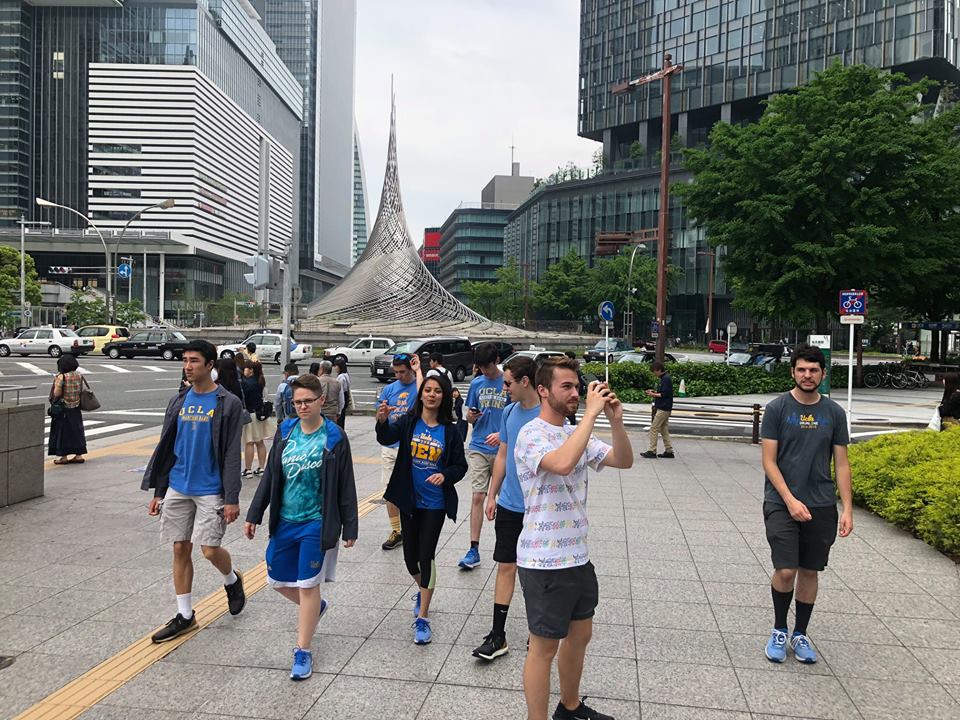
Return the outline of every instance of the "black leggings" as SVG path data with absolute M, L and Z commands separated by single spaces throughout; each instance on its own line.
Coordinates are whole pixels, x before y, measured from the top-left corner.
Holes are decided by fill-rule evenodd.
M 400 517 L 403 540 L 403 548 L 404 560 L 409 573 L 413 576 L 420 575 L 419 586 L 428 589 L 433 589 L 436 583 L 435 556 L 440 534 L 446 515 L 446 510 L 426 509 L 415 508 L 412 517 L 401 513 Z

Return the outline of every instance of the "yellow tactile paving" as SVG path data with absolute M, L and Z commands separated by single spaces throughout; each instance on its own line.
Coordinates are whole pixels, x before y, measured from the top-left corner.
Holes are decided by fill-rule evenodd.
M 226 594 L 218 590 L 201 600 L 194 609 L 198 625 L 196 630 L 167 643 L 157 645 L 150 641 L 152 632 L 80 676 L 17 716 L 14 720 L 70 720 L 79 716 L 194 636 L 228 611 Z M 266 563 L 261 562 L 243 573 L 245 591 L 248 598 L 267 586 Z M 381 505 L 377 502 L 382 496 L 382 491 L 378 491 L 358 501 L 358 514 L 362 518 Z M 132 441 L 131 446 L 142 441 Z

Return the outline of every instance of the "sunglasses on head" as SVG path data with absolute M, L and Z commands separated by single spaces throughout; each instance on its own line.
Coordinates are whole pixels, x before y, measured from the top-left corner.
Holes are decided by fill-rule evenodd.
M 401 363 L 408 362 L 412 359 L 412 355 L 405 353 L 397 353 L 399 354 L 394 354 L 393 359 L 393 363 Z

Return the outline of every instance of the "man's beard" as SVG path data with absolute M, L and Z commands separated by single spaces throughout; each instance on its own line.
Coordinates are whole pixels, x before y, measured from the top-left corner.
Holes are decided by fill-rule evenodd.
M 807 389 L 801 386 L 800 382 L 795 380 L 795 387 L 801 391 L 808 394 L 812 394 L 818 391 L 819 387 L 819 383 L 814 385 L 812 389 Z
M 551 408 L 560 415 L 567 416 L 571 414 L 574 414 L 579 407 L 579 399 L 576 407 L 571 411 L 566 404 L 556 399 L 551 395 L 546 399 Z

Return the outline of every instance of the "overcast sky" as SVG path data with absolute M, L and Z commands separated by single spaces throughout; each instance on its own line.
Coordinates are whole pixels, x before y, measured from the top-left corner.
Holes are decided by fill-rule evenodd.
M 479 202 L 481 189 L 494 174 L 509 174 L 511 138 L 524 175 L 544 177 L 569 160 L 586 167 L 599 144 L 577 137 L 579 0 L 358 0 L 356 64 L 356 112 L 365 167 L 371 230 L 379 203 L 389 128 L 390 74 L 394 74 L 397 99 L 398 152 L 402 197 L 414 245 L 421 245 L 424 227 L 440 225 L 461 202 Z

